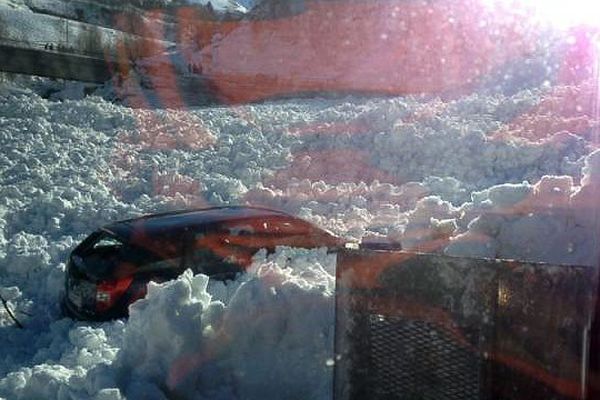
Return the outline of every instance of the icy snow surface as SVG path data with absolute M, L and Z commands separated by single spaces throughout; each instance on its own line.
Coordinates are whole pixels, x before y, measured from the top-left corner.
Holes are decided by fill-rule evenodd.
M 581 112 L 575 130 L 563 121 L 546 121 L 544 133 L 533 130 L 536 107 L 546 101 L 561 102 L 570 88 L 535 87 L 510 94 L 478 94 L 450 100 L 412 98 L 353 98 L 292 100 L 234 107 L 201 108 L 185 111 L 131 109 L 93 97 L 60 101 L 45 100 L 30 89 L 3 84 L 0 93 L 0 292 L 26 328 L 19 331 L 2 308 L 0 314 L 0 397 L 8 399 L 58 398 L 135 399 L 189 398 L 224 399 L 326 399 L 331 395 L 334 272 L 335 258 L 322 250 L 279 249 L 275 255 L 257 254 L 250 273 L 228 286 L 188 272 L 175 281 L 150 285 L 148 297 L 132 305 L 130 320 L 91 324 L 61 318 L 58 303 L 63 288 L 64 262 L 70 250 L 94 229 L 111 221 L 163 210 L 219 204 L 256 204 L 284 209 L 353 240 L 387 236 L 401 241 L 406 248 L 454 254 L 594 265 L 596 260 L 594 200 L 600 181 L 600 155 L 590 144 L 589 127 L 598 122 Z

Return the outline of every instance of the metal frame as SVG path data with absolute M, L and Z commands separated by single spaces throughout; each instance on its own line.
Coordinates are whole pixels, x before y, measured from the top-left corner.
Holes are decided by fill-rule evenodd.
M 536 400 L 589 399 L 589 358 L 591 339 L 590 331 L 595 310 L 597 272 L 596 268 L 481 259 L 467 259 L 406 252 L 351 250 L 345 249 L 338 254 L 336 301 L 336 318 L 334 398 L 338 400 L 395 399 L 427 399 Z

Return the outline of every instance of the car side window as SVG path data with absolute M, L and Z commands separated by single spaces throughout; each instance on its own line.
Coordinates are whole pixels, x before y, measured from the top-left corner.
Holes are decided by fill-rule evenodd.
M 163 259 L 153 260 L 143 264 L 138 267 L 138 271 L 141 272 L 159 271 L 171 269 L 175 271 L 181 266 L 182 259 L 180 256 L 175 258 L 167 259 Z
M 250 220 L 230 222 L 225 222 L 221 225 L 222 229 L 229 231 L 231 235 L 236 236 L 262 235 L 297 234 L 303 234 L 309 232 L 309 225 L 301 221 L 275 216 L 277 217 L 262 218 L 258 218 Z
M 229 277 L 243 271 L 250 262 L 253 254 L 252 250 L 231 243 L 228 237 L 229 232 L 216 232 L 200 233 L 195 234 L 192 241 L 188 259 L 186 263 L 194 272 L 216 277 L 221 276 Z
M 226 228 L 228 229 L 230 234 L 234 236 L 249 236 L 255 233 L 255 227 L 247 223 L 241 223 L 237 224 L 234 224 Z
M 179 270 L 183 264 L 183 238 L 179 235 L 173 235 L 167 232 L 151 237 L 137 237 L 136 249 L 132 249 L 132 253 L 138 250 L 139 254 L 129 254 L 128 258 L 131 258 L 132 262 L 137 265 L 138 272 L 146 272 L 162 270 Z
M 254 218 L 235 221 L 226 221 L 218 225 L 219 229 L 229 233 L 230 247 L 235 245 L 256 251 L 262 248 L 266 249 L 268 253 L 273 253 L 278 246 L 302 247 L 306 248 L 325 247 L 334 247 L 339 244 L 335 237 L 320 229 L 316 228 L 307 222 L 293 217 L 280 215 L 273 215 L 263 218 Z

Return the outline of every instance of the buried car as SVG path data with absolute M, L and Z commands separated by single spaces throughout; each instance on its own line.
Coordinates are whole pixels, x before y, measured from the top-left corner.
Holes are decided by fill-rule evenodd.
M 263 208 L 238 206 L 234 207 L 219 207 L 188 211 L 169 212 L 116 222 L 95 231 L 73 250 L 68 260 L 63 307 L 66 314 L 79 319 L 102 320 L 126 316 L 130 304 L 145 296 L 148 281 L 161 282 L 175 278 L 189 267 L 196 273 L 204 273 L 213 279 L 224 280 L 232 279 L 250 265 L 254 254 L 261 248 L 266 248 L 268 252 L 273 252 L 276 246 L 286 246 L 308 248 L 327 247 L 334 250 L 345 244 L 340 238 L 303 220 L 279 211 Z

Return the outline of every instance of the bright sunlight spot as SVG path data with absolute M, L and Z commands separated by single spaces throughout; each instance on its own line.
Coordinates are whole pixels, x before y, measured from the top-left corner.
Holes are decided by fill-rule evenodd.
M 484 0 L 485 2 L 493 4 L 499 4 L 504 6 L 508 6 L 532 12 L 535 17 L 542 23 L 549 23 L 561 28 L 566 28 L 578 25 L 600 25 L 600 2 L 587 0 Z

